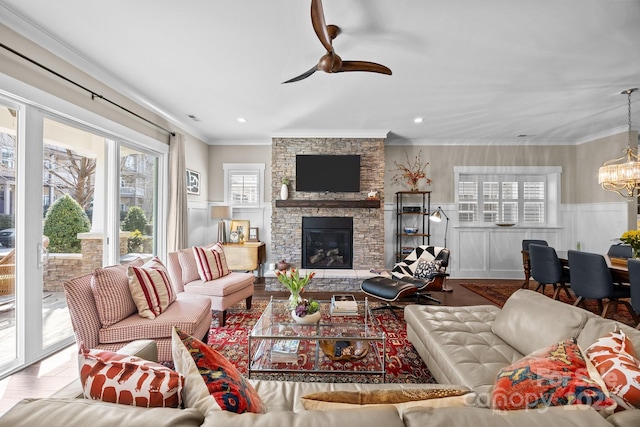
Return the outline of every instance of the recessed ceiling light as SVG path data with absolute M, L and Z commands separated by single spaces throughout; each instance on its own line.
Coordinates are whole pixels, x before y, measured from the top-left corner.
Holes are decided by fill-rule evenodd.
M 414 123 L 418 124 L 423 122 L 425 120 L 421 117 L 417 117 L 413 119 Z
M 242 123 L 246 123 L 247 121 L 247 119 L 242 117 L 238 117 L 236 120 L 238 121 L 236 122 Z

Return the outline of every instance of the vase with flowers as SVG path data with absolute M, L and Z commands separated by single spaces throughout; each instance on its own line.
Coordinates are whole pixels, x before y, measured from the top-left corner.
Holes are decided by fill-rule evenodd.
M 640 230 L 629 230 L 624 232 L 620 238 L 621 241 L 631 246 L 633 254 L 633 258 L 640 258 Z
M 303 292 L 304 288 L 315 275 L 315 272 L 307 273 L 301 278 L 299 270 L 293 267 L 286 271 L 275 270 L 275 273 L 280 283 L 284 285 L 290 293 L 289 302 L 289 310 L 295 310 L 303 298 L 299 295 Z
M 396 161 L 394 161 L 396 168 L 390 170 L 390 172 L 397 172 L 392 178 L 394 182 L 403 181 L 409 185 L 411 191 L 419 191 L 419 183 L 421 180 L 425 180 L 427 185 L 431 184 L 432 180 L 426 176 L 426 167 L 430 164 L 427 162 L 423 163 L 421 158 L 422 152 L 421 150 L 415 157 L 413 161 L 410 160 L 408 153 L 405 153 L 407 158 L 406 164 L 401 164 Z

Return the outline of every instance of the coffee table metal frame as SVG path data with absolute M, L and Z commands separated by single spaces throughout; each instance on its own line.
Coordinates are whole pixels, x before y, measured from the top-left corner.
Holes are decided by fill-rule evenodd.
M 382 376 L 382 381 L 386 382 L 386 337 L 372 314 L 367 297 L 363 302 L 358 300 L 358 316 L 337 315 L 330 313 L 330 301 L 320 301 L 322 316 L 317 324 L 300 324 L 295 322 L 287 308 L 288 300 L 275 300 L 272 296 L 266 308 L 248 335 L 248 378 L 254 373 L 296 372 L 297 373 L 332 374 L 352 373 L 378 375 Z M 369 363 L 364 370 L 356 370 L 359 361 L 353 361 L 354 370 L 324 369 L 333 363 L 321 350 L 319 342 L 324 340 L 347 341 L 367 341 L 369 345 L 368 351 L 373 353 L 373 364 Z M 298 363 L 300 356 L 293 362 L 272 363 L 270 354 L 273 344 L 280 340 L 300 340 L 301 344 L 305 342 L 312 350 L 307 353 L 313 358 L 311 367 L 304 368 Z

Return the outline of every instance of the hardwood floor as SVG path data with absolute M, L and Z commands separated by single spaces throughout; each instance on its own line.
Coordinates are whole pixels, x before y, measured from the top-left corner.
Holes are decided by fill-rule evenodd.
M 20 400 L 29 397 L 47 397 L 65 385 L 77 378 L 77 346 L 72 345 L 42 361 L 32 365 L 0 381 L 0 416 Z M 432 296 L 440 300 L 442 305 L 455 306 L 462 306 L 492 304 L 488 300 L 460 286 L 460 283 L 519 283 L 523 281 L 490 279 L 474 280 L 449 279 L 446 284 L 454 290 L 450 292 L 433 292 Z M 288 297 L 288 291 L 276 292 L 265 292 L 263 280 L 261 283 L 256 283 L 254 295 L 255 300 L 268 299 L 272 296 L 277 297 Z M 313 293 L 309 292 L 305 295 L 319 300 L 330 299 L 333 292 L 321 292 Z M 358 299 L 363 299 L 365 294 L 359 293 L 354 293 Z

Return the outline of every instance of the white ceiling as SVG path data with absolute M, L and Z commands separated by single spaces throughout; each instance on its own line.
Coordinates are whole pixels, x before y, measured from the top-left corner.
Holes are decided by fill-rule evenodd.
M 326 22 L 340 26 L 343 32 L 333 41 L 334 49 L 343 59 L 374 61 L 392 68 L 393 76 L 360 72 L 333 74 L 318 72 L 298 83 L 280 84 L 312 67 L 325 52 L 310 23 L 310 0 L 114 0 L 101 2 L 81 0 L 0 0 L 0 21 L 48 48 L 211 144 L 268 143 L 273 135 L 308 136 L 368 135 L 389 132 L 389 143 L 495 143 L 572 144 L 627 130 L 627 99 L 619 92 L 640 85 L 640 0 L 323 0 Z M 632 97 L 633 129 L 640 125 L 640 91 Z M 414 117 L 424 117 L 424 123 L 413 124 Z M 186 116 L 191 114 L 201 119 L 197 123 Z M 248 119 L 246 123 L 237 123 L 238 116 Z

